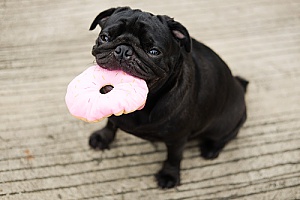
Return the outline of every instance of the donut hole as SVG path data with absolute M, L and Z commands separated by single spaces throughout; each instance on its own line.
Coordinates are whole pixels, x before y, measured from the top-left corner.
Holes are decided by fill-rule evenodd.
M 106 85 L 102 87 L 99 91 L 101 94 L 105 94 L 110 92 L 114 87 L 111 85 Z

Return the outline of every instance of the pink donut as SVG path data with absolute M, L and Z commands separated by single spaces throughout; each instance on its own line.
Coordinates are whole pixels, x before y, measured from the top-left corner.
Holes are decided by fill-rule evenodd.
M 72 115 L 82 120 L 89 122 L 97 122 L 112 115 L 118 116 L 124 114 L 130 113 L 143 108 L 145 104 L 148 92 L 148 88 L 146 82 L 143 80 L 129 75 L 122 71 L 110 71 L 102 68 L 96 65 L 97 66 L 91 66 L 71 81 L 68 86 L 65 98 L 66 103 L 69 110 Z M 100 89 L 108 85 L 113 86 L 113 89 L 109 92 L 105 94 L 100 93 Z

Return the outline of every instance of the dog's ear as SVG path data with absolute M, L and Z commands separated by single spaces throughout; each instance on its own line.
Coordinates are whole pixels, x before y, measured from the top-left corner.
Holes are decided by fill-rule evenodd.
M 173 36 L 178 40 L 181 46 L 184 46 L 185 50 L 190 53 L 192 44 L 190 36 L 187 30 L 183 25 L 176 21 L 174 19 L 167 16 L 162 16 L 160 17 L 164 17 L 167 23 L 169 28 L 172 32 Z
M 91 25 L 89 30 L 94 30 L 99 23 L 100 27 L 102 27 L 105 21 L 115 12 L 116 8 L 111 8 L 109 9 L 108 9 L 104 11 L 99 14 L 98 15 L 94 20 Z
M 131 9 L 128 7 L 118 7 L 116 8 L 111 8 L 104 11 L 99 14 L 98 15 L 94 20 L 91 25 L 89 30 L 94 30 L 98 24 L 99 25 L 101 26 L 99 27 L 103 27 L 103 26 L 109 17 L 114 13 L 120 12 L 126 10 Z

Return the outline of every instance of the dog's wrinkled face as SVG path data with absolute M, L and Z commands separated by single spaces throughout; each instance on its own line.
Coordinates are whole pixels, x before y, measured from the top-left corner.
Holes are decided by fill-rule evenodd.
M 166 16 L 155 16 L 150 13 L 143 12 L 139 10 L 133 10 L 128 7 L 122 7 L 106 10 L 98 15 L 92 24 L 90 30 L 93 30 L 99 23 L 101 30 L 91 53 L 95 56 L 97 64 L 104 68 L 114 70 L 122 70 L 136 77 L 146 80 L 150 89 L 156 85 L 162 85 L 156 83 L 164 83 L 173 72 L 183 53 L 189 52 L 191 47 L 190 38 L 187 31 L 181 24 Z

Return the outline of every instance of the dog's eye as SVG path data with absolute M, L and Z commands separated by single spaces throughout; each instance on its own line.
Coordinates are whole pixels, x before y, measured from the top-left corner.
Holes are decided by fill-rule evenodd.
M 109 42 L 109 37 L 108 36 L 103 34 L 104 35 L 100 35 L 100 38 L 101 42 L 105 43 L 108 42 Z
M 156 49 L 151 49 L 151 51 L 150 49 L 148 53 L 152 55 L 157 56 L 160 54 L 160 51 Z

